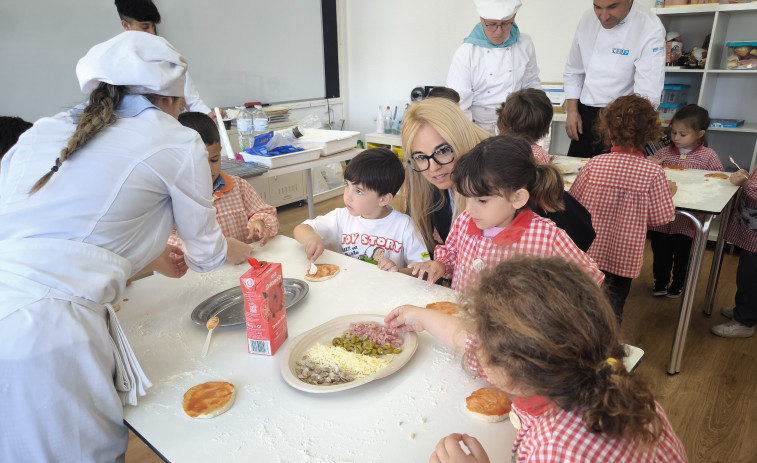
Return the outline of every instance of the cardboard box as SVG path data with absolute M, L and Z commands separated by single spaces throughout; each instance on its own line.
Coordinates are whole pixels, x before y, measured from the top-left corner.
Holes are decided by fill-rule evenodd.
M 260 262 L 250 257 L 249 262 L 252 267 L 240 277 L 240 281 L 244 300 L 248 343 L 248 350 L 249 354 L 268 355 L 274 355 L 287 337 L 288 333 L 282 271 L 280 263 Z

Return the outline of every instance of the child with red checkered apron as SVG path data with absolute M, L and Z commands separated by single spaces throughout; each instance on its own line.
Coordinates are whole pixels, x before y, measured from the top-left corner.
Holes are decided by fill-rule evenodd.
M 624 347 L 619 342 L 619 327 L 606 295 L 578 265 L 558 256 L 546 258 L 519 256 L 503 262 L 482 276 L 479 286 L 461 305 L 465 318 L 408 305 L 395 308 L 385 319 L 386 327 L 395 332 L 426 331 L 459 354 L 466 356 L 468 370 L 506 393 L 512 401 L 511 421 L 518 430 L 512 452 L 512 462 L 687 462 L 685 450 L 663 411 L 642 379 L 626 370 L 623 363 Z M 466 434 L 454 433 L 440 440 L 429 461 L 436 462 L 489 462 L 489 457 L 479 441 Z M 461 447 L 461 442 L 470 450 L 468 455 Z
M 519 137 L 499 136 L 484 140 L 458 161 L 451 175 L 456 191 L 466 198 L 466 208 L 453 223 L 445 244 L 436 247 L 433 261 L 410 264 L 412 274 L 424 278 L 431 284 L 441 277 L 452 278 L 452 288 L 464 293 L 475 291 L 480 273 L 515 255 L 522 254 L 544 257 L 560 255 L 577 262 L 599 285 L 604 278 L 596 263 L 575 245 L 565 231 L 559 228 L 550 220 L 537 215 L 531 210 L 537 206 L 548 212 L 562 209 L 563 182 L 561 176 L 554 166 L 536 162 L 528 143 Z
M 670 136 L 673 144 L 658 151 L 650 160 L 664 167 L 669 166 L 723 172 L 723 166 L 716 152 L 706 146 L 706 131 L 710 123 L 708 111 L 700 106 L 690 104 L 680 109 L 673 117 L 670 124 Z M 652 291 L 653 296 L 666 296 L 672 298 L 680 297 L 684 285 L 694 232 L 694 226 L 688 218 L 677 216 L 673 222 L 663 225 L 649 228 L 647 235 L 650 240 L 654 258 L 653 263 L 654 287 Z M 672 283 L 670 282 L 671 268 L 673 273 Z
M 743 187 L 741 198 L 726 232 L 726 240 L 741 248 L 736 278 L 737 289 L 735 297 L 735 307 L 721 307 L 721 314 L 731 320 L 711 327 L 712 333 L 722 337 L 731 338 L 745 338 L 753 336 L 757 322 L 757 260 L 757 169 L 753 170 L 751 176 L 743 169 L 731 175 L 729 179 L 731 183 Z
M 224 235 L 229 239 L 247 243 L 258 242 L 263 245 L 278 232 L 280 226 L 275 208 L 265 203 L 250 184 L 242 178 L 221 172 L 221 155 L 220 136 L 214 121 L 205 114 L 196 112 L 181 113 L 178 119 L 180 123 L 197 131 L 205 144 L 209 154 L 208 158 L 213 182 L 213 204 L 216 209 L 216 218 Z M 181 247 L 182 243 L 175 229 L 168 241 L 168 245 Z
M 658 113 L 648 100 L 638 95 L 627 95 L 614 100 L 600 114 L 598 131 L 606 145 L 612 145 L 611 152 L 590 159 L 581 169 L 569 192 L 590 211 L 597 236 L 588 251 L 605 275 L 605 284 L 619 323 L 622 319 L 623 308 L 633 279 L 639 275 L 642 265 L 647 227 L 666 224 L 674 219 L 675 211 L 672 196 L 676 190 L 675 183 L 668 181 L 662 168 L 646 158 L 644 151 L 646 144 L 662 137 Z

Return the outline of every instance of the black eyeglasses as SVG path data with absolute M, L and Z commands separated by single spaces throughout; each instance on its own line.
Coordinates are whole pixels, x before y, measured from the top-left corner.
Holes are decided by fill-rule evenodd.
M 490 32 L 496 32 L 498 28 L 503 30 L 503 31 L 514 23 L 514 20 L 509 20 L 511 21 L 506 21 L 502 23 L 488 23 L 484 21 L 484 27 Z
M 449 145 L 444 145 L 436 149 L 430 156 L 422 154 L 417 154 L 411 155 L 410 159 L 408 159 L 408 163 L 413 170 L 417 172 L 421 172 L 430 168 L 430 159 L 432 159 L 439 165 L 445 165 L 451 163 L 454 159 L 454 149 Z

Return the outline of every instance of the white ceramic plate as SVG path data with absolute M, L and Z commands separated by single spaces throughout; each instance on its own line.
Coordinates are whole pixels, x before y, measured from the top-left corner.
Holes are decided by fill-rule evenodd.
M 356 314 L 336 318 L 304 333 L 289 341 L 282 352 L 280 367 L 283 379 L 294 388 L 307 392 L 316 393 L 325 393 L 336 392 L 357 387 L 388 376 L 400 370 L 413 356 L 418 346 L 418 337 L 416 332 L 401 333 L 403 344 L 401 353 L 394 356 L 392 362 L 372 375 L 346 383 L 334 385 L 312 385 L 298 379 L 296 375 L 296 362 L 301 359 L 306 351 L 315 344 L 320 343 L 331 346 L 332 339 L 342 335 L 349 327 L 350 323 L 357 322 L 375 322 L 382 326 L 385 316 L 372 314 Z

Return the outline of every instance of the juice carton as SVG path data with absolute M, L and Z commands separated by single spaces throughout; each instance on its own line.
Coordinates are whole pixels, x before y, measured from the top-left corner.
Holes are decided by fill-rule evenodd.
M 253 266 L 240 277 L 240 281 L 245 305 L 245 313 L 248 343 L 248 352 L 252 354 L 273 355 L 283 343 L 287 336 L 287 324 L 282 272 L 280 263 L 260 262 L 251 258 L 247 261 Z

